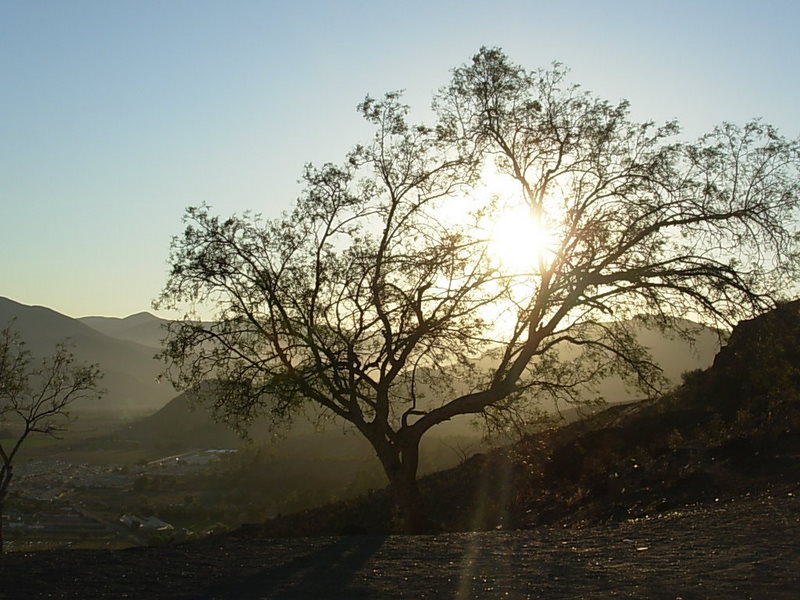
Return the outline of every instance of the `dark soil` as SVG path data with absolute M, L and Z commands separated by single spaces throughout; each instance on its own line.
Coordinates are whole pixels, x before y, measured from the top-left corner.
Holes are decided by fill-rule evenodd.
M 244 532 L 190 544 L 111 551 L 62 551 L 8 554 L 3 558 L 0 599 L 69 598 L 257 599 L 362 598 L 412 599 L 521 598 L 793 598 L 800 596 L 800 491 L 796 485 L 782 485 L 759 494 L 688 506 L 652 517 L 584 527 L 543 526 L 531 530 L 444 534 L 427 536 L 350 536 L 274 539 L 253 537 Z

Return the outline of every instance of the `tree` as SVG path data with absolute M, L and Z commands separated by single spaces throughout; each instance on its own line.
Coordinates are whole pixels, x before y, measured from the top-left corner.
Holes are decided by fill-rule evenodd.
M 633 123 L 625 101 L 615 106 L 568 83 L 562 66 L 532 72 L 510 62 L 500 50 L 483 48 L 468 64 L 454 70 L 451 82 L 434 98 L 435 127 L 412 126 L 396 92 L 379 101 L 368 97 L 358 108 L 376 130 L 372 143 L 354 148 L 342 166 L 306 167 L 305 190 L 292 213 L 270 221 L 249 214 L 220 219 L 206 206 L 187 209 L 185 233 L 173 240 L 170 276 L 157 306 L 190 309 L 171 329 L 163 355 L 174 383 L 183 389 L 213 380 L 202 389 L 220 416 L 242 426 L 261 413 L 281 422 L 309 406 L 350 423 L 371 443 L 386 473 L 407 531 L 427 527 L 416 479 L 420 439 L 435 426 L 461 415 L 479 415 L 490 423 L 525 422 L 530 408 L 545 400 L 575 402 L 588 397 L 599 380 L 615 372 L 647 393 L 658 393 L 664 378 L 632 334 L 634 317 L 665 329 L 675 325 L 674 316 L 729 323 L 773 305 L 797 272 L 798 143 L 782 139 L 772 127 L 754 121 L 741 129 L 726 123 L 694 143 L 679 141 L 677 124 Z M 476 193 L 486 164 L 498 172 L 487 184 L 504 177 L 517 185 L 516 201 L 527 207 L 532 233 L 519 239 L 519 251 L 531 255 L 526 267 L 508 268 L 493 252 L 492 226 L 507 208 L 508 199 Z M 192 307 L 213 308 L 214 320 L 204 323 Z
M 8 437 L 0 440 L 0 516 L 2 516 L 3 506 L 13 475 L 14 460 L 31 433 L 55 436 L 64 429 L 68 416 L 68 409 L 76 400 L 103 395 L 98 389 L 98 383 L 102 375 L 96 365 L 77 365 L 72 354 L 65 345 L 58 345 L 51 356 L 34 365 L 29 351 L 25 349 L 18 333 L 10 325 L 0 331 L 0 425 L 7 429 Z M 2 552 L 2 523 L 0 519 L 0 555 Z

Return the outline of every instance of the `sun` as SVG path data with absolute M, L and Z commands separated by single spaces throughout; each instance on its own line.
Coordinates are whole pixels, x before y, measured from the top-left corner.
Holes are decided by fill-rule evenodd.
M 543 205 L 535 213 L 528 203 L 519 182 L 490 163 L 484 166 L 479 182 L 469 193 L 436 205 L 434 220 L 443 231 L 459 231 L 465 234 L 471 246 L 483 250 L 475 255 L 476 260 L 487 261 L 482 267 L 500 276 L 492 278 L 485 288 L 487 295 L 496 295 L 496 300 L 485 305 L 480 312 L 487 325 L 487 335 L 496 340 L 505 339 L 512 334 L 518 322 L 519 308 L 528 304 L 535 295 L 547 270 L 553 269 L 562 241 L 562 224 L 559 219 L 563 211 L 563 197 L 553 190 L 545 198 Z M 451 282 L 442 280 L 442 287 L 446 288 Z
M 509 176 L 498 173 L 495 169 L 486 168 L 481 178 L 484 195 L 491 198 L 493 208 L 487 216 L 488 250 L 493 259 L 499 262 L 502 270 L 514 274 L 536 274 L 553 259 L 557 240 L 546 211 L 541 209 L 536 215 L 523 196 L 519 183 Z
M 493 164 L 488 163 L 483 169 L 479 182 L 470 195 L 455 202 L 446 203 L 438 208 L 436 219 L 446 227 L 465 226 L 485 243 L 489 258 L 502 273 L 524 276 L 539 275 L 544 267 L 552 263 L 558 244 L 552 212 L 558 212 L 551 199 L 546 202 L 546 206 L 535 215 L 523 195 L 521 186 L 513 177 L 499 172 Z
M 530 274 L 540 271 L 543 265 L 551 262 L 554 252 L 555 239 L 552 231 L 545 223 L 543 218 L 534 216 L 528 205 L 502 206 L 491 228 L 488 246 L 490 254 L 500 263 L 503 270 L 513 273 Z

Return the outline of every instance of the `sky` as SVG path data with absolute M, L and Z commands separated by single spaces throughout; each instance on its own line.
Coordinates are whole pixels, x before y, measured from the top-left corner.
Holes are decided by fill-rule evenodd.
M 629 99 L 634 119 L 679 120 L 687 136 L 698 136 L 722 121 L 741 123 L 759 116 L 792 139 L 800 135 L 800 34 L 800 1 L 722 1 L 505 1 L 250 1 L 0 0 L 0 295 L 27 304 L 44 305 L 71 316 L 124 316 L 149 309 L 166 281 L 170 239 L 181 232 L 185 207 L 207 203 L 222 216 L 249 210 L 273 217 L 291 208 L 301 189 L 298 182 L 304 163 L 340 162 L 349 148 L 371 135 L 354 108 L 366 96 L 402 89 L 416 116 L 424 118 L 433 93 L 447 82 L 451 69 L 468 61 L 481 46 L 500 46 L 514 61 L 530 68 L 546 67 L 555 59 L 570 67 L 572 80 L 608 100 Z

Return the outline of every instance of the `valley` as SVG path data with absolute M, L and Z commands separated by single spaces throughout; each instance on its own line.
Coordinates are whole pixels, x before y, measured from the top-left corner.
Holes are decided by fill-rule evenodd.
M 347 500 L 386 486 L 386 479 L 367 442 L 332 422 L 323 430 L 299 420 L 292 429 L 269 433 L 268 423 L 254 423 L 246 440 L 218 421 L 187 392 L 152 404 L 170 389 L 166 382 L 154 383 L 161 364 L 155 359 L 166 322 L 145 312 L 122 319 L 95 317 L 73 319 L 40 307 L 29 307 L 0 298 L 0 316 L 15 318 L 31 350 L 44 353 L 48 345 L 63 336 L 74 342 L 77 358 L 98 361 L 102 368 L 117 374 L 103 381 L 109 391 L 101 406 L 77 406 L 67 429 L 58 438 L 32 437 L 22 450 L 4 516 L 5 550 L 18 551 L 47 548 L 109 548 L 192 539 L 337 501 Z M 466 418 L 449 423 L 423 442 L 420 471 L 422 475 L 453 467 L 493 446 Z M 646 332 L 644 336 L 670 377 L 676 379 L 684 369 L 709 364 L 718 343 L 715 333 L 703 332 L 694 350 L 683 342 Z M 620 382 L 608 381 L 605 393 L 628 398 Z M 581 417 L 576 410 L 566 406 L 559 417 L 568 421 Z M 131 366 L 130 375 L 114 371 L 121 365 Z M 131 393 L 138 395 L 136 404 L 124 399 Z M 506 443 L 501 437 L 494 444 Z
M 423 450 L 427 461 L 419 484 L 438 534 L 421 536 L 391 535 L 397 526 L 382 474 L 360 438 L 337 431 L 296 430 L 282 438 L 241 441 L 181 395 L 152 415 L 115 428 L 98 420 L 58 441 L 45 440 L 26 449 L 4 519 L 8 553 L 3 565 L 11 583 L 1 592 L 8 598 L 128 598 L 251 597 L 302 598 L 317 595 L 334 598 L 498 597 L 595 597 L 712 598 L 766 593 L 773 598 L 793 598 L 800 589 L 796 571 L 800 486 L 797 388 L 798 303 L 794 303 L 737 326 L 709 369 L 690 372 L 672 393 L 646 401 L 616 404 L 558 427 L 543 429 L 502 448 L 476 447 L 472 438 L 443 438 Z

